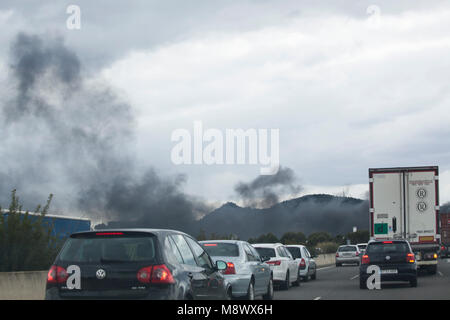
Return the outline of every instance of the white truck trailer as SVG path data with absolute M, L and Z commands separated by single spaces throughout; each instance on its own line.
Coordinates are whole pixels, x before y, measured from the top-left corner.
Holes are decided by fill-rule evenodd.
M 438 166 L 424 167 L 373 168 L 369 169 L 370 215 L 371 239 L 405 239 L 409 241 L 415 254 L 418 267 L 422 269 L 426 269 L 431 273 L 437 273 L 437 262 L 440 246 L 439 221 L 439 171 Z

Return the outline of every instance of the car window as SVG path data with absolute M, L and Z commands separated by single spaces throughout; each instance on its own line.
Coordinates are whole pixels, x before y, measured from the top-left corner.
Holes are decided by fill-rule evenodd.
M 209 242 L 207 243 L 201 243 L 202 247 L 207 251 L 210 256 L 215 257 L 221 256 L 224 257 L 238 257 L 239 255 L 239 249 L 237 245 L 233 243 L 216 242 L 216 243 Z
M 410 250 L 408 244 L 404 242 L 400 242 L 388 243 L 378 242 L 380 243 L 372 243 L 367 246 L 366 252 L 367 254 L 380 253 L 384 254 L 389 253 L 406 253 L 410 252 Z
M 171 236 L 171 237 L 179 251 L 181 255 L 184 262 L 184 264 L 196 266 L 197 264 L 195 260 L 194 256 L 191 250 L 183 236 L 178 234 L 175 234 Z
M 300 259 L 302 258 L 302 254 L 300 248 L 296 247 L 287 247 L 288 250 L 294 258 L 295 259 Z
M 261 259 L 261 258 L 258 252 L 254 247 L 249 244 L 247 244 L 249 247 L 254 256 L 257 260 L 258 261 L 262 260 Z
M 249 261 L 259 261 L 259 257 L 255 257 L 255 256 L 252 252 L 252 251 L 248 245 L 244 244 L 243 243 L 244 250 L 246 254 L 248 262 Z
M 355 246 L 343 246 L 339 247 L 338 251 L 341 252 L 353 252 L 357 251 L 357 247 Z
M 303 249 L 302 247 L 305 257 L 307 258 L 311 258 L 311 256 L 308 250 L 304 247 Z
M 213 269 L 213 266 L 208 254 L 196 241 L 189 237 L 185 236 L 185 238 L 191 247 L 194 253 L 194 254 L 198 261 L 198 265 L 201 267 L 208 269 Z
M 293 257 L 289 251 L 284 247 L 282 247 L 282 249 L 285 255 L 285 257 L 292 258 L 293 258 Z
M 277 247 L 276 249 L 278 256 L 282 257 L 286 257 L 285 253 L 283 252 L 282 247 Z
M 152 235 L 144 235 L 124 234 L 120 236 L 114 235 L 114 236 L 90 234 L 85 234 L 74 237 L 68 239 L 59 256 L 59 261 L 68 261 L 80 263 L 100 263 L 107 260 L 114 261 L 127 262 L 156 261 L 156 236 Z
M 167 257 L 169 263 L 177 265 L 178 264 L 184 264 L 184 262 L 180 252 L 179 251 L 177 247 L 171 238 L 172 237 L 166 237 L 165 242 L 165 250 Z
M 276 257 L 275 249 L 271 248 L 261 247 L 255 247 L 256 251 L 259 253 L 260 257 L 267 257 L 271 258 Z

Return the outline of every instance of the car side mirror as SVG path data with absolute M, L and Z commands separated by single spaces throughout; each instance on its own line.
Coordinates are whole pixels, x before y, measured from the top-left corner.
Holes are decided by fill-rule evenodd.
M 227 268 L 227 263 L 221 260 L 218 260 L 216 263 L 216 269 L 219 271 L 228 269 Z
M 265 262 L 270 260 L 270 257 L 266 256 L 262 256 L 261 258 L 261 262 Z

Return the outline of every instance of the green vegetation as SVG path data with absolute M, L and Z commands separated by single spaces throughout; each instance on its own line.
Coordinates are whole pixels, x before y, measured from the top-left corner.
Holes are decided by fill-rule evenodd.
M 59 251 L 61 242 L 51 235 L 51 228 L 45 227 L 42 222 L 48 211 L 53 195 L 50 194 L 45 207 L 38 206 L 34 212 L 40 216 L 31 218 L 28 211 L 25 213 L 21 213 L 22 207 L 16 194 L 16 190 L 12 190 L 11 202 L 7 216 L 0 214 L 0 272 L 17 271 L 31 271 L 48 269 Z

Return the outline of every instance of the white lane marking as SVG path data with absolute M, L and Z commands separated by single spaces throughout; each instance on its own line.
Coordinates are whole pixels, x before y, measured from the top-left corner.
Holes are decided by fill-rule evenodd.
M 358 274 L 353 277 L 349 279 L 352 280 L 353 280 L 359 277 L 359 274 Z
M 438 271 L 438 273 L 442 278 L 443 276 L 442 272 Z
M 314 300 L 320 300 L 322 298 L 320 296 L 313 299 Z
M 336 266 L 329 266 L 327 267 L 317 268 L 317 270 L 323 270 L 331 268 L 334 268 Z

